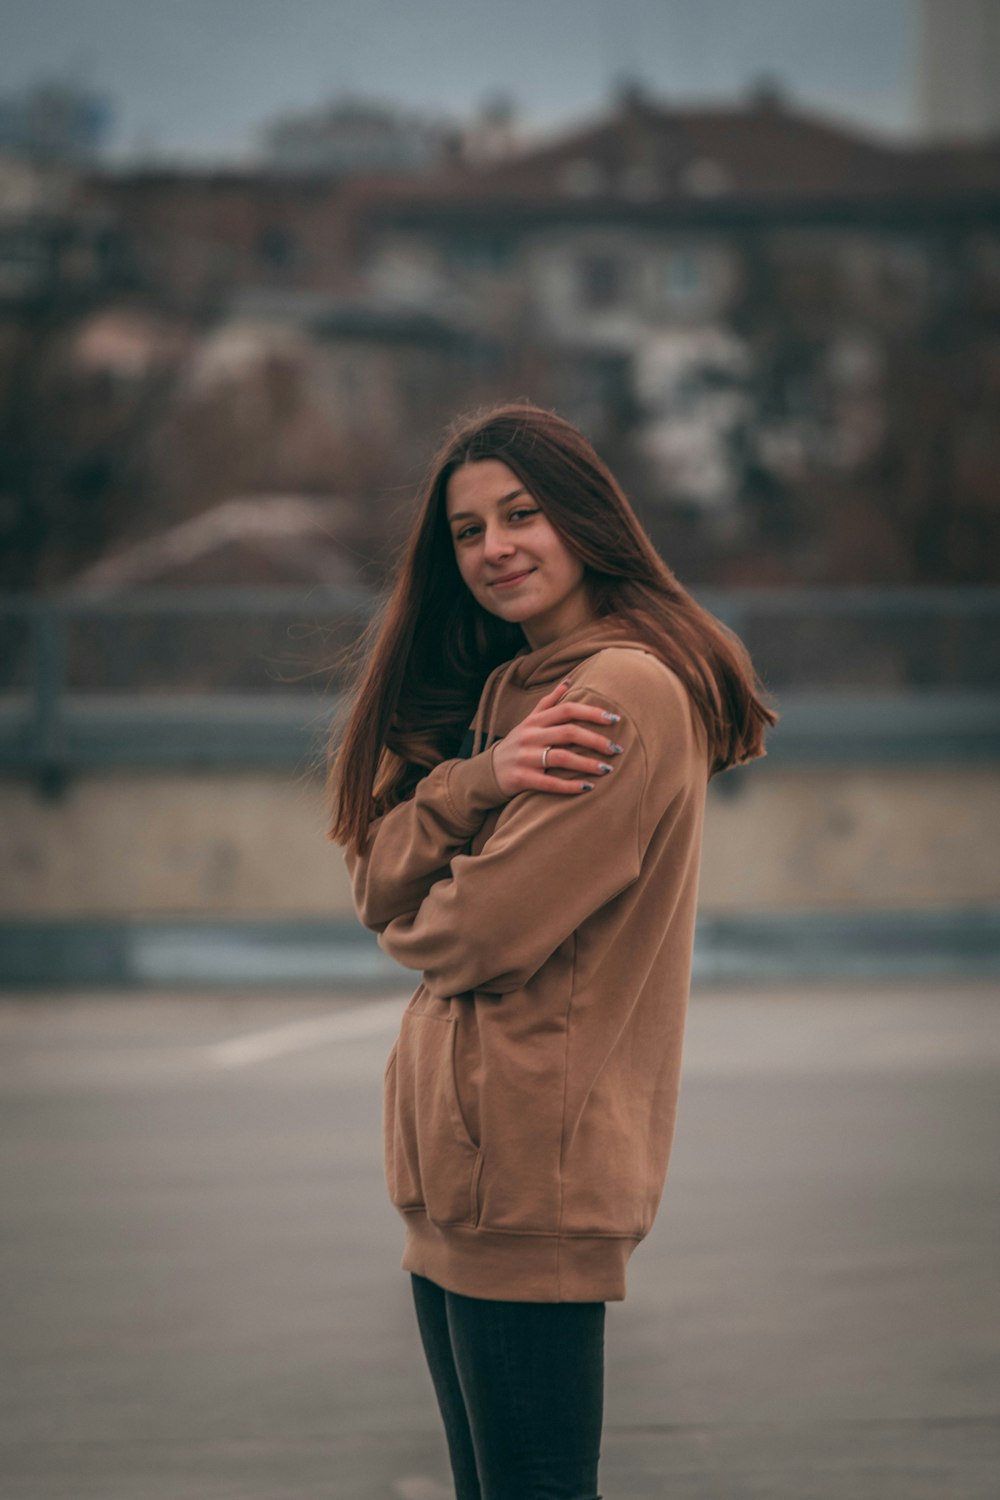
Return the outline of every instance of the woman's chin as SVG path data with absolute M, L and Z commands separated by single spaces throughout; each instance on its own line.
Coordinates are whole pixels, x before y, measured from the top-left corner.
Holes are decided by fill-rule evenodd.
M 491 612 L 511 624 L 524 625 L 545 612 L 527 603 L 517 604 L 512 600 L 508 608 L 494 608 Z

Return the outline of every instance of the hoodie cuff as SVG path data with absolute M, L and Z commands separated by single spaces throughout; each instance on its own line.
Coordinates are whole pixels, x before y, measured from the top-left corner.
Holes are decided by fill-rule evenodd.
M 509 799 L 499 786 L 493 768 L 493 756 L 496 746 L 496 741 L 490 748 L 471 757 L 455 759 L 452 763 L 445 782 L 445 793 L 457 821 L 477 827 L 484 813 L 504 804 Z

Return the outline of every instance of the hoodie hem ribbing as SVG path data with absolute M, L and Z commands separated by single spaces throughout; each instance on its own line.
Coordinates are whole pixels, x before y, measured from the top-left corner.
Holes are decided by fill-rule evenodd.
M 459 1225 L 438 1226 L 423 1211 L 411 1210 L 404 1215 L 407 1233 L 401 1269 L 424 1276 L 447 1290 L 479 1299 L 548 1302 L 624 1301 L 626 1293 L 626 1263 L 643 1236 L 574 1236 L 511 1234 Z

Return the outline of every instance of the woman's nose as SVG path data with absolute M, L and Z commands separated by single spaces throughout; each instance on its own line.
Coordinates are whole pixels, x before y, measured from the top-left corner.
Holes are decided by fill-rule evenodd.
M 485 555 L 489 558 L 501 558 L 509 554 L 512 549 L 510 539 L 501 532 L 487 532 L 484 544 Z

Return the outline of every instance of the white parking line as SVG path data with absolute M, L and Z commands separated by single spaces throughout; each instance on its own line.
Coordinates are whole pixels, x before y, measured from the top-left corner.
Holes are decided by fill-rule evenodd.
M 386 999 L 373 1000 L 346 1011 L 301 1020 L 232 1038 L 199 1049 L 200 1055 L 212 1066 L 220 1068 L 244 1067 L 317 1044 L 323 1045 L 381 1035 L 397 1027 L 409 996 L 400 994 Z

